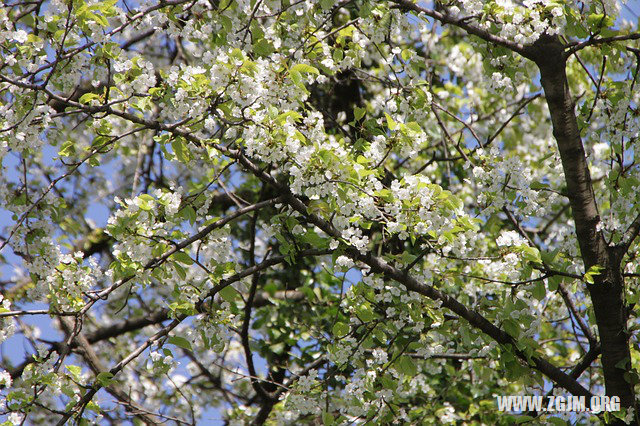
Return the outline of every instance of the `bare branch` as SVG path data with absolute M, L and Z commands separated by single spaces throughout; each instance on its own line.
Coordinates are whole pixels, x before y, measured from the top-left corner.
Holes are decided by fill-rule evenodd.
M 564 47 L 569 49 L 564 53 L 564 57 L 567 58 L 576 52 L 585 48 L 589 46 L 593 46 L 615 42 L 622 41 L 635 40 L 640 39 L 640 33 L 633 33 L 631 34 L 621 35 L 603 38 L 597 38 L 593 37 L 583 42 L 575 42 L 567 43 Z

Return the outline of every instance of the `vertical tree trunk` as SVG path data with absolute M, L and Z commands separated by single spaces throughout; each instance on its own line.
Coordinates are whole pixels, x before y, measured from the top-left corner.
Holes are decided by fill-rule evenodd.
M 627 314 L 624 298 L 624 282 L 621 270 L 622 257 L 614 247 L 609 247 L 597 226 L 600 221 L 585 152 L 578 128 L 575 112 L 575 106 L 569 88 L 566 73 L 566 60 L 561 42 L 555 37 L 541 37 L 527 53 L 540 69 L 541 81 L 552 120 L 554 136 L 557 142 L 565 177 L 578 242 L 586 271 L 595 264 L 604 268 L 601 274 L 594 277 L 594 284 L 587 285 L 594 309 L 602 348 L 602 362 L 607 396 L 619 396 L 623 407 L 635 407 L 635 399 L 633 387 L 625 378 L 625 374 L 630 370 L 630 359 L 629 340 L 626 326 Z

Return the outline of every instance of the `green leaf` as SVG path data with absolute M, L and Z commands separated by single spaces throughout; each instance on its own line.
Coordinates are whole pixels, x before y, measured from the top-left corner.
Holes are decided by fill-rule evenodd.
M 599 13 L 590 14 L 587 18 L 588 25 L 592 28 L 598 29 L 604 27 L 611 27 L 614 23 L 614 19 L 610 16 Z
M 140 197 L 141 201 L 142 202 L 138 203 L 138 206 L 141 210 L 150 211 L 153 209 L 152 205 L 148 202 L 150 201 L 143 199 L 145 198 Z
M 518 337 L 520 333 L 520 327 L 518 323 L 509 317 L 508 319 L 504 320 L 502 325 L 505 331 L 509 334 L 514 337 Z
M 350 329 L 349 325 L 344 323 L 338 322 L 333 326 L 332 331 L 333 333 L 336 337 L 341 338 L 345 336 L 349 333 Z
M 302 76 L 299 72 L 295 71 L 291 71 L 289 74 L 289 75 L 291 79 L 298 87 L 303 86 Z
M 615 366 L 616 368 L 624 370 L 628 369 L 628 366 L 630 362 L 630 360 L 627 356 L 616 363 Z
M 537 281 L 534 286 L 532 293 L 534 297 L 538 300 L 542 300 L 546 295 L 546 291 L 545 286 L 543 281 Z
M 375 317 L 375 315 L 371 308 L 368 304 L 361 304 L 363 305 L 359 305 L 356 309 L 356 313 L 358 317 L 359 318 L 364 322 L 368 322 L 373 320 Z
M 558 275 L 554 275 L 548 278 L 548 285 L 549 291 L 555 291 L 558 289 L 559 285 L 562 281 L 562 277 Z
M 287 120 L 290 117 L 296 122 L 301 120 L 303 117 L 299 112 L 295 111 L 288 111 L 278 115 L 275 120 L 279 125 L 284 125 Z
M 66 140 L 61 146 L 60 151 L 59 149 L 58 154 L 62 157 L 69 157 L 75 155 L 76 151 L 74 142 L 70 140 Z
M 410 122 L 406 123 L 406 128 L 411 131 L 409 133 L 413 132 L 415 134 L 421 134 L 423 131 L 421 127 L 418 123 L 414 122 Z
M 388 127 L 391 130 L 395 130 L 397 126 L 397 124 L 394 120 L 389 114 L 385 112 L 385 115 Z
M 394 365 L 396 369 L 399 372 L 408 376 L 415 376 L 417 373 L 417 368 L 412 358 L 406 355 L 402 355 L 395 361 Z
M 186 271 L 179 263 L 175 262 L 173 262 L 172 265 L 175 270 L 180 278 L 183 280 L 185 280 L 187 275 L 186 272 Z
M 192 258 L 187 254 L 181 251 L 178 251 L 174 253 L 173 252 L 172 257 L 176 260 L 184 264 L 188 265 L 192 265 L 194 262 Z
M 77 382 L 78 380 L 79 382 L 82 369 L 81 367 L 74 365 L 67 365 L 66 368 L 71 374 L 71 375 Z
M 95 99 L 99 99 L 101 97 L 97 94 L 93 93 L 90 92 L 83 95 L 79 98 L 79 102 L 82 104 L 87 104 L 91 102 L 91 101 Z
M 549 264 L 553 263 L 559 252 L 559 248 L 557 248 L 550 252 L 546 251 L 542 251 L 540 254 L 542 260 L 545 264 Z
M 636 372 L 632 370 L 631 371 L 627 371 L 623 374 L 623 378 L 629 383 L 634 386 L 639 383 L 640 383 L 640 375 Z
M 172 148 L 174 153 L 180 162 L 187 163 L 190 161 L 190 152 L 185 146 L 184 141 L 180 138 L 175 138 L 171 143 Z
M 344 56 L 344 53 L 342 49 L 338 48 L 334 49 L 332 56 L 334 61 L 334 62 L 339 63 L 343 60 Z
M 518 415 L 520 416 L 515 416 L 514 421 L 515 424 L 520 424 L 530 422 L 534 420 L 535 420 L 535 418 L 531 416 L 525 415 Z
M 253 48 L 254 52 L 260 56 L 267 56 L 272 54 L 275 50 L 275 49 L 271 43 L 267 40 L 263 38 L 262 38 L 253 44 Z
M 230 303 L 235 301 L 238 295 L 237 291 L 233 286 L 229 285 L 225 287 L 224 287 L 219 293 L 222 298 Z
M 197 215 L 194 209 L 191 205 L 186 205 L 179 213 L 180 217 L 186 218 L 190 223 L 192 225 L 196 222 L 197 216 Z
M 291 66 L 290 72 L 305 73 L 312 73 L 318 75 L 319 75 L 319 70 L 316 68 L 310 65 L 306 64 L 297 64 L 292 67 Z
M 542 183 L 538 181 L 534 181 L 530 184 L 530 188 L 533 190 L 539 190 L 549 188 L 549 185 L 545 183 Z
M 548 424 L 551 424 L 555 426 L 566 426 L 568 423 L 564 420 L 560 418 L 556 417 L 547 417 L 546 419 L 548 422 Z
M 113 379 L 114 375 L 110 372 L 100 372 L 96 377 L 97 382 L 101 385 L 101 386 L 106 387 L 110 385 L 115 381 Z
M 387 375 L 380 376 L 380 380 L 384 388 L 394 390 L 396 390 L 398 385 L 396 381 L 391 378 Z
M 542 166 L 544 162 L 545 161 L 555 155 L 555 153 L 552 149 L 548 154 L 544 155 L 541 159 L 536 162 L 536 163 L 538 166 Z
M 539 250 L 536 248 L 523 245 L 521 246 L 519 246 L 519 247 L 523 254 L 524 259 L 525 259 L 532 262 L 541 264 L 542 262 L 541 256 Z
M 283 342 L 279 342 L 275 344 L 269 346 L 269 350 L 274 353 L 279 355 L 283 353 L 284 353 L 285 347 L 285 343 Z
M 95 167 L 100 165 L 100 161 L 98 157 L 94 156 L 90 156 L 88 160 L 88 164 L 92 167 Z
M 594 278 L 592 278 L 601 274 L 601 273 L 604 269 L 605 268 L 599 265 L 594 265 L 589 268 L 589 269 L 584 275 L 584 281 L 590 284 L 594 284 Z
M 233 58 L 237 59 L 241 61 L 244 61 L 244 55 L 241 49 L 237 48 L 234 48 L 230 54 L 229 56 Z
M 182 337 L 178 336 L 171 336 L 167 339 L 169 343 L 184 349 L 189 350 L 191 351 L 192 349 L 191 343 L 186 339 Z

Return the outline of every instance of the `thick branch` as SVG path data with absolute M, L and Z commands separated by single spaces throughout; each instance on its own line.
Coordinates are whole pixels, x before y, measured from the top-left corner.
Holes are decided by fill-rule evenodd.
M 469 34 L 474 35 L 490 43 L 505 47 L 515 52 L 522 54 L 526 48 L 523 45 L 493 34 L 486 30 L 479 28 L 468 23 L 468 18 L 457 18 L 445 13 L 433 9 L 429 9 L 422 7 L 415 3 L 409 0 L 391 0 L 395 3 L 405 9 L 424 14 L 444 24 L 452 25 L 462 29 Z

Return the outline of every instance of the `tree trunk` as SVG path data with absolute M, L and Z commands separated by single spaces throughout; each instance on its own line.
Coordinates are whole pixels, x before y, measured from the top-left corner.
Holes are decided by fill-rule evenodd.
M 575 114 L 575 106 L 569 88 L 565 69 L 566 63 L 563 46 L 557 37 L 542 36 L 527 52 L 529 57 L 536 63 L 540 70 L 541 80 L 552 120 L 553 134 L 557 142 L 565 177 L 576 233 L 585 270 L 597 265 L 604 268 L 600 274 L 594 277 L 594 284 L 587 285 L 594 309 L 602 350 L 602 364 L 607 396 L 619 396 L 622 407 L 635 407 L 635 397 L 633 387 L 625 378 L 625 374 L 630 370 L 630 359 L 629 339 L 626 326 L 627 320 L 627 312 L 624 299 L 624 282 L 621 271 L 622 256 L 617 248 L 608 246 L 602 233 L 597 226 L 600 221 L 587 161 Z

